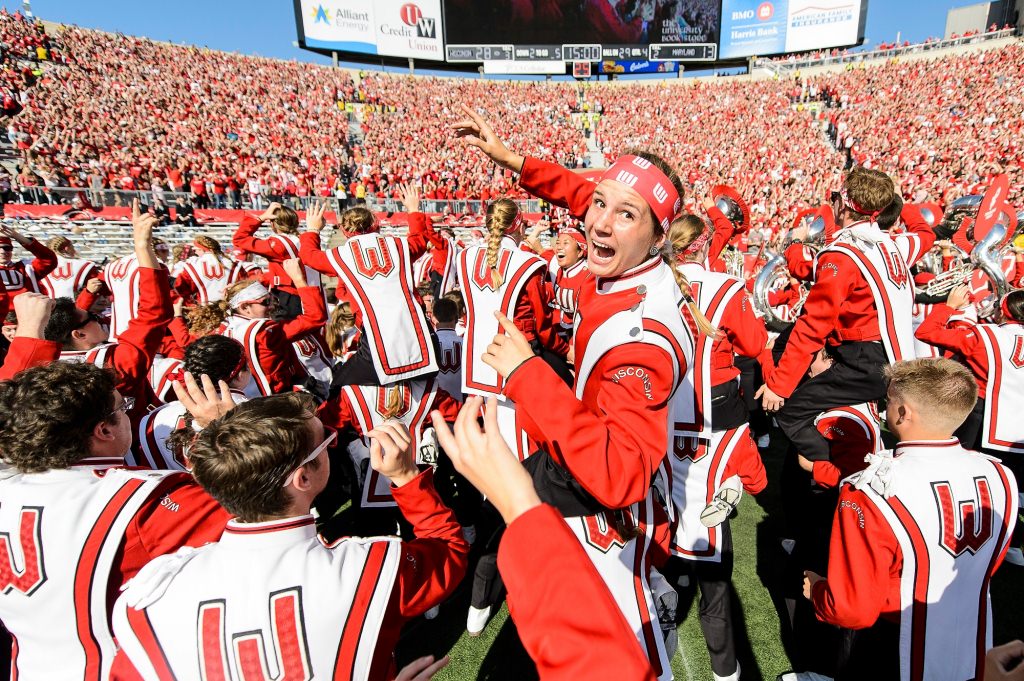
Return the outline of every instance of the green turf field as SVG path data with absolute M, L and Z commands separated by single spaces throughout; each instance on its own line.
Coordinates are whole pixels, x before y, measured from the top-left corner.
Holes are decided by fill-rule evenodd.
M 746 495 L 732 521 L 735 561 L 733 578 L 737 602 L 737 642 L 744 679 L 763 679 L 774 681 L 776 675 L 794 668 L 783 644 L 779 615 L 771 595 L 778 592 L 775 574 L 786 558 L 776 538 L 780 505 L 778 480 L 783 452 L 775 446 L 764 457 L 769 476 L 769 487 L 756 499 Z M 515 680 L 536 678 L 536 674 L 515 633 L 515 627 L 504 608 L 494 617 L 480 637 L 472 638 L 465 634 L 465 620 L 469 597 L 467 580 L 457 594 L 441 607 L 441 615 L 431 622 L 420 618 L 409 624 L 396 653 L 401 664 L 421 655 L 450 655 L 451 663 L 434 678 L 441 680 L 491 679 Z M 1024 568 L 1004 564 L 994 579 L 992 588 L 996 643 L 1024 636 Z M 697 617 L 697 600 L 693 599 L 688 616 L 679 630 L 679 648 L 672 662 L 676 680 L 713 681 L 709 660 Z

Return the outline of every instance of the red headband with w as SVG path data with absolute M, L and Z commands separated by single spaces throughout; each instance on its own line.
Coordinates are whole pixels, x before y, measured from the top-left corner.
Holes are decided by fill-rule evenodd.
M 668 177 L 651 162 L 638 156 L 627 155 L 621 157 L 601 175 L 600 181 L 611 180 L 620 182 L 630 187 L 639 193 L 652 210 L 658 225 L 667 233 L 672 220 L 678 212 L 681 204 L 680 196 Z

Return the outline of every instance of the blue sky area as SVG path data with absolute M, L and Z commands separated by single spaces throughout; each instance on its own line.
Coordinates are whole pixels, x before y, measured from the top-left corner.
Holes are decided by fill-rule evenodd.
M 330 59 L 293 47 L 296 35 L 292 0 L 174 0 L 167 2 L 152 0 L 31 0 L 32 11 L 42 19 L 149 37 L 154 39 L 205 46 L 216 49 L 287 59 L 295 59 L 320 63 L 330 63 Z M 868 45 L 894 41 L 898 34 L 914 43 L 930 36 L 943 36 L 947 9 L 970 4 L 970 0 L 870 0 L 865 34 Z M 0 5 L 12 11 L 22 7 L 22 0 L 0 0 Z

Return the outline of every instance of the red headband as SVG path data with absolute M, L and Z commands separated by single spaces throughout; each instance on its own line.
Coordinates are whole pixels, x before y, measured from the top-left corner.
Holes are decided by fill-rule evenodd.
M 668 177 L 651 162 L 638 156 L 627 155 L 621 157 L 602 174 L 599 181 L 612 180 L 620 182 L 630 187 L 639 193 L 652 210 L 658 225 L 667 233 L 671 222 L 678 211 L 681 203 L 679 195 Z
M 578 242 L 581 248 L 586 248 L 586 236 L 582 231 L 574 227 L 568 226 L 563 226 L 559 228 L 558 233 L 560 235 L 564 234 L 570 236 Z
M 518 213 L 510 226 L 506 232 L 510 234 L 518 233 L 522 231 L 524 227 L 524 221 L 521 213 Z
M 706 229 L 683 250 L 683 254 L 693 254 L 698 252 L 711 240 L 711 230 Z
M 849 197 L 847 189 L 844 187 L 839 191 L 845 205 L 852 210 L 859 214 L 870 216 L 871 220 L 874 222 L 883 211 L 882 210 L 872 211 L 865 209 L 858 205 Z

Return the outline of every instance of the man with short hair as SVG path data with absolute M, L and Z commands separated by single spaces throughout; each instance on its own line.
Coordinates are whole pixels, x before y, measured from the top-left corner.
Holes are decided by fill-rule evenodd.
M 53 362 L 22 371 L 0 385 L 0 449 L 5 466 L 0 484 L 0 618 L 15 640 L 11 669 L 17 678 L 109 679 L 116 647 L 110 625 L 110 608 L 119 587 L 151 559 L 191 543 L 199 545 L 218 539 L 229 515 L 186 475 L 123 470 L 122 466 L 133 436 L 126 412 L 132 403 L 116 390 L 113 374 L 86 363 Z M 30 315 L 26 313 L 19 322 L 27 325 Z
M 869 467 L 842 485 L 832 533 L 827 578 L 806 571 L 804 590 L 820 620 L 852 631 L 835 679 L 963 680 L 983 678 L 984 651 L 992 646 L 989 582 L 1005 556 L 1018 505 L 1017 487 L 1011 472 L 994 458 L 964 449 L 953 434 L 974 407 L 978 390 L 969 370 L 948 359 L 917 359 L 888 366 L 887 425 L 900 441 L 893 451 L 868 456 Z
M 442 504 L 433 487 L 433 471 L 418 472 L 408 429 L 389 422 L 367 433 L 371 441 L 371 466 L 392 481 L 392 494 L 418 538 L 405 543 L 396 538 L 343 539 L 327 545 L 318 537 L 310 507 L 329 479 L 330 463 L 326 450 L 335 439 L 315 415 L 312 397 L 299 392 L 257 399 L 234 406 L 226 393 L 219 399 L 227 413 L 207 426 L 190 446 L 189 459 L 195 479 L 237 517 L 230 522 L 220 543 L 156 560 L 129 585 L 115 606 L 114 627 L 124 652 L 143 679 L 190 678 L 228 678 L 231 670 L 276 678 L 394 678 L 393 650 L 402 624 L 448 597 L 465 574 L 468 549 L 454 516 Z M 181 396 L 192 414 L 204 409 Z

